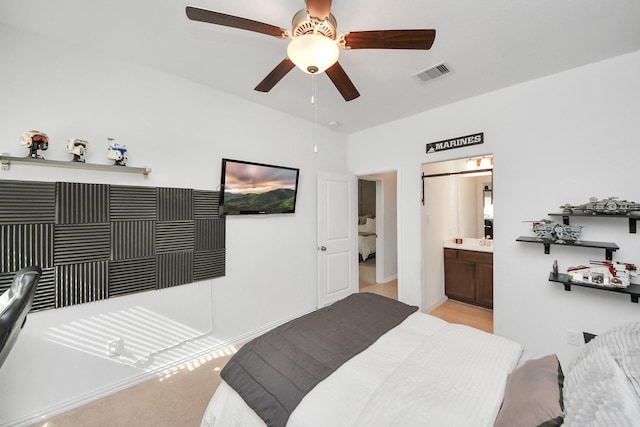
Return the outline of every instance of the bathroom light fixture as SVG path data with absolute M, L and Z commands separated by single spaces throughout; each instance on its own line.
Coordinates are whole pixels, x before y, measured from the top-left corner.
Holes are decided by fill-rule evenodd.
M 483 157 L 481 158 L 471 158 L 467 160 L 465 168 L 466 170 L 485 169 L 492 169 L 492 157 Z
M 492 159 L 489 157 L 483 157 L 480 161 L 479 163 L 479 167 L 484 169 L 492 167 Z
M 477 169 L 479 165 L 478 159 L 468 159 L 466 163 L 465 169 L 468 170 L 470 170 Z
M 291 40 L 287 48 L 287 54 L 290 60 L 300 69 L 309 74 L 318 74 L 323 72 L 337 62 L 339 55 L 339 49 L 337 43 L 333 40 L 323 35 L 314 33 L 310 33 L 295 38 Z

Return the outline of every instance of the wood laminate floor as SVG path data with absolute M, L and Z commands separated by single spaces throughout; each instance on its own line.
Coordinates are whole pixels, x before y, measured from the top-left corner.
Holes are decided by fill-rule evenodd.
M 451 323 L 463 324 L 477 328 L 486 332 L 493 333 L 493 313 L 491 310 L 451 300 L 447 300 L 442 304 L 430 311 L 429 314 L 433 315 Z
M 430 311 L 429 314 L 433 315 L 449 322 L 471 326 L 489 333 L 493 333 L 493 313 L 491 310 L 475 306 L 452 300 L 447 300 L 442 304 Z M 386 283 L 377 284 L 375 280 L 375 258 L 369 258 L 368 260 L 359 264 L 359 291 L 375 293 L 396 299 L 398 298 L 398 284 L 397 280 L 393 280 Z

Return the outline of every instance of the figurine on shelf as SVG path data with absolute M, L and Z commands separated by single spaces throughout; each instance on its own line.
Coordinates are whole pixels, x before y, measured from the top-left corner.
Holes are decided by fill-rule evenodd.
M 553 222 L 547 219 L 543 219 L 538 221 L 532 221 L 532 229 L 538 240 L 551 240 L 556 243 L 567 243 L 567 241 L 578 241 L 581 233 L 582 226 L 566 225 Z
M 568 204 L 561 206 L 564 214 L 588 214 L 597 215 L 602 214 L 617 215 L 640 211 L 640 204 L 624 200 L 618 200 L 618 197 L 610 197 L 605 199 L 599 200 L 595 197 L 591 197 L 588 203 L 575 206 Z
M 86 161 L 83 157 L 86 153 L 88 149 L 89 141 L 83 140 L 73 138 L 68 140 L 67 147 L 67 151 L 74 156 L 72 160 L 74 162 L 80 162 L 84 163 Z
M 38 150 L 43 150 L 43 151 L 48 149 L 48 136 L 44 133 L 37 130 L 32 130 L 24 133 L 21 137 L 21 144 L 30 149 L 28 157 L 39 159 L 44 159 L 43 156 L 38 155 Z
M 117 143 L 113 142 L 113 138 L 107 138 L 110 143 L 108 147 L 108 151 L 107 156 L 109 160 L 114 160 L 114 165 L 126 166 L 126 162 L 128 158 L 127 155 L 127 148 Z

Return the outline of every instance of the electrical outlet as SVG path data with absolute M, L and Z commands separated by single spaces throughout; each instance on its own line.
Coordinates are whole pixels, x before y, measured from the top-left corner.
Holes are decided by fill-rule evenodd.
M 580 336 L 579 332 L 568 330 L 567 333 L 567 343 L 571 345 L 578 346 L 580 345 Z
M 113 357 L 120 356 L 123 354 L 124 348 L 124 340 L 121 338 L 117 338 L 119 339 L 112 340 L 108 342 L 107 351 L 108 357 Z

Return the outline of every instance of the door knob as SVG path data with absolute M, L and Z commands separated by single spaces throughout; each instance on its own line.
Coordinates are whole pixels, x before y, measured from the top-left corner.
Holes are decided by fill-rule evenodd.
M 328 249 L 324 246 L 321 246 L 320 249 L 321 251 L 325 251 Z

